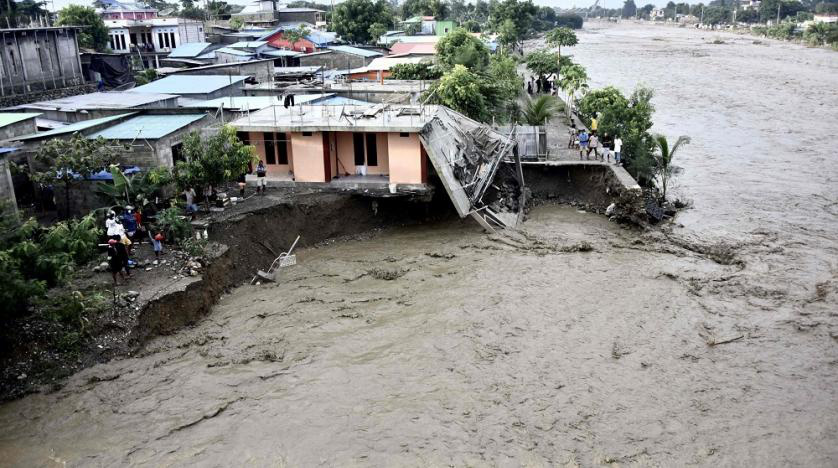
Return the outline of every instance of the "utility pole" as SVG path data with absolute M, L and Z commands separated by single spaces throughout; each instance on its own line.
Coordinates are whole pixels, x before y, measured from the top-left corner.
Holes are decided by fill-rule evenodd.
M 700 24 L 703 24 L 704 7 L 703 5 L 701 10 L 700 17 Z
M 778 2 L 777 15 L 777 24 L 781 23 L 780 22 L 780 14 L 782 2 Z

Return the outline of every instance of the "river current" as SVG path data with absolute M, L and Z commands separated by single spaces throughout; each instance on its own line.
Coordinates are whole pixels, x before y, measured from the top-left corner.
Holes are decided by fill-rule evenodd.
M 535 207 L 519 235 L 488 236 L 468 221 L 390 229 L 367 238 L 301 250 L 298 263 L 274 286 L 241 286 L 225 297 L 199 325 L 153 341 L 139 356 L 99 365 L 76 374 L 62 389 L 0 405 L 0 464 L 16 466 L 242 466 L 592 466 L 606 464 L 649 466 L 836 466 L 838 457 L 838 162 L 832 140 L 838 132 L 838 56 L 835 52 L 743 36 L 658 26 L 590 24 L 579 34 L 580 44 L 569 51 L 587 68 L 594 87 L 612 84 L 629 93 L 638 83 L 655 88 L 655 132 L 693 138 L 678 156 L 678 195 L 693 203 L 669 228 L 643 233 L 621 228 L 603 217 L 567 207 Z

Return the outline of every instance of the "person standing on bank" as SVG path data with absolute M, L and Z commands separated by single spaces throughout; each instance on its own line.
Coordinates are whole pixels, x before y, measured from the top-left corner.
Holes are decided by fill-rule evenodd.
M 615 164 L 620 165 L 622 160 L 621 157 L 621 151 L 623 143 L 622 139 L 618 135 L 614 140 L 613 145 L 613 149 L 615 160 Z
M 599 154 L 598 150 L 599 146 L 599 139 L 595 133 L 591 135 L 589 140 L 588 151 L 587 149 L 586 159 L 589 159 L 589 154 L 593 151 L 595 160 L 599 159 Z
M 584 151 L 587 151 L 588 147 L 589 136 L 585 129 L 581 129 L 579 135 L 578 142 L 579 140 L 579 148 L 580 160 L 582 160 Z
M 261 195 L 264 195 L 266 187 L 266 168 L 262 160 L 260 160 L 256 168 L 257 182 L 257 193 L 261 193 Z

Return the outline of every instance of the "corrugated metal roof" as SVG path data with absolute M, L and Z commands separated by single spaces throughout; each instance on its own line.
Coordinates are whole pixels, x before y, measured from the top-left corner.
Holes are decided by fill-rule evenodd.
M 4 127 L 10 125 L 41 115 L 40 113 L 0 113 L 0 127 Z
M 232 75 L 171 75 L 161 79 L 132 89 L 127 92 L 154 93 L 160 93 L 182 95 L 210 93 L 245 80 L 248 76 Z
M 89 140 L 99 137 L 112 140 L 129 140 L 137 138 L 146 139 L 156 139 L 161 138 L 205 117 L 206 114 L 189 114 L 187 115 L 140 115 L 94 133 L 88 136 Z
M 47 131 L 16 138 L 14 139 L 23 141 L 26 140 L 48 138 L 77 132 L 102 124 L 115 121 L 137 113 L 134 112 L 78 122 L 62 127 Z
M 369 58 L 382 56 L 382 53 L 370 50 L 354 47 L 342 45 L 336 46 L 328 46 L 327 49 L 334 50 L 340 52 L 359 56 Z
M 294 57 L 303 54 L 300 52 L 289 50 L 269 50 L 271 51 L 266 51 L 261 54 L 263 55 L 273 57 Z
M 258 48 L 263 46 L 267 44 L 267 41 L 241 41 L 230 45 L 227 47 L 238 48 Z
M 34 109 L 53 110 L 72 111 L 84 109 L 111 108 L 127 108 L 150 104 L 171 99 L 178 98 L 174 95 L 150 93 L 134 94 L 117 91 L 110 92 L 99 92 L 65 97 L 57 99 L 20 105 L 15 108 L 24 109 Z
M 225 47 L 223 48 L 217 49 L 214 51 L 216 54 L 221 53 L 240 56 L 255 56 L 255 53 L 251 52 L 244 51 L 239 49 L 235 49 L 230 47 Z
M 203 51 L 213 44 L 206 42 L 196 42 L 194 43 L 186 43 L 182 44 L 171 51 L 168 57 L 171 58 L 192 58 L 197 57 L 203 53 Z

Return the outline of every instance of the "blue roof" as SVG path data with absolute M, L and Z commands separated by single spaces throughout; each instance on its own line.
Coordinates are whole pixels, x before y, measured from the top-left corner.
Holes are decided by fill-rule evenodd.
M 340 52 L 370 58 L 384 55 L 382 53 L 366 49 L 354 47 L 343 45 L 337 46 L 328 46 L 327 49 L 334 50 Z
M 217 49 L 213 52 L 217 53 L 221 53 L 240 56 L 254 56 L 255 53 L 232 48 L 230 47 L 226 47 Z
M 127 113 L 95 119 L 85 120 L 44 132 L 40 132 L 21 137 L 14 138 L 14 140 L 21 140 L 37 139 L 78 132 L 95 126 L 117 120 L 134 114 L 136 113 Z
M 168 56 L 170 58 L 195 58 L 202 54 L 204 50 L 211 46 L 212 44 L 208 42 L 196 42 L 194 43 L 185 43 L 173 49 Z
M 311 104 L 318 105 L 330 106 L 347 105 L 368 105 L 372 103 L 364 101 L 348 98 L 341 96 L 328 96 L 318 100 L 317 100 Z
M 142 86 L 136 87 L 127 91 L 128 92 L 160 93 L 182 95 L 210 93 L 245 80 L 248 76 L 232 75 L 185 75 L 180 74 L 169 76 Z
M 99 131 L 88 136 L 89 139 L 94 139 L 100 137 L 112 140 L 131 140 L 136 138 L 147 139 L 156 139 L 161 138 L 205 117 L 205 114 L 189 114 L 185 115 L 141 115 L 130 119 Z
M 19 150 L 21 148 L 15 147 L 0 147 L 0 155 L 8 153 L 11 153 Z

